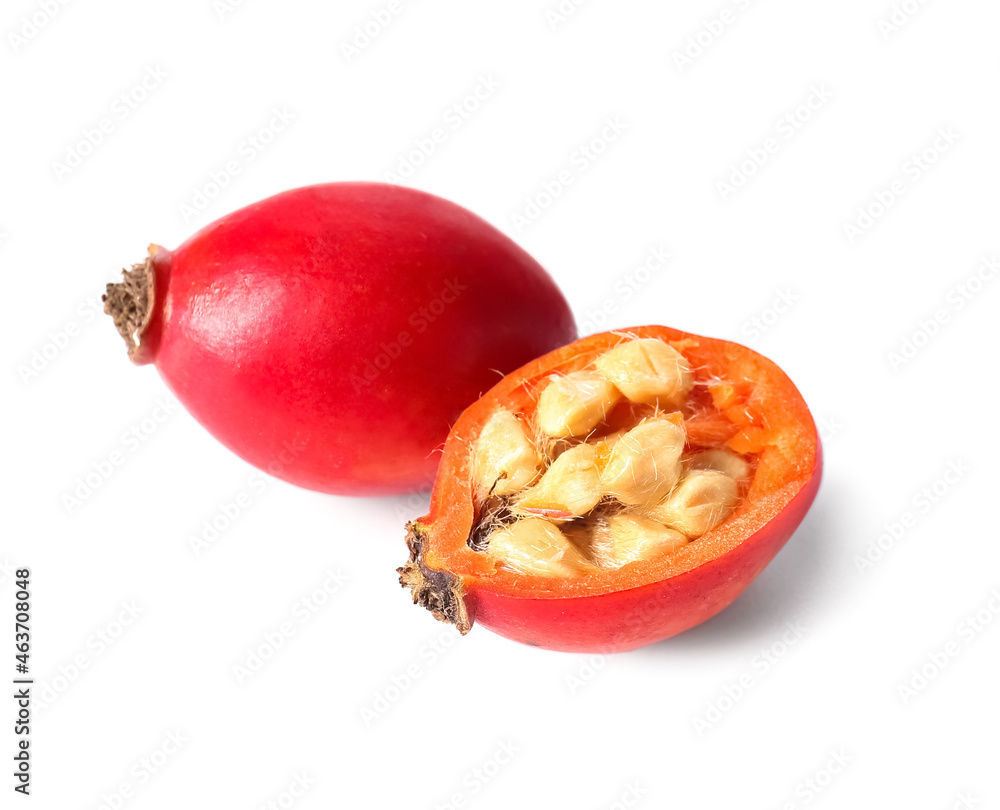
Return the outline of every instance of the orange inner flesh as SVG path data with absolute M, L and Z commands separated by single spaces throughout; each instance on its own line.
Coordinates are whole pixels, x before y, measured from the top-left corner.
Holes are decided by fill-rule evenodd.
M 449 439 L 434 495 L 431 515 L 422 522 L 432 526 L 424 556 L 425 564 L 460 575 L 468 586 L 479 581 L 494 590 L 523 596 L 552 597 L 617 591 L 677 576 L 729 551 L 762 527 L 787 504 L 813 472 L 816 451 L 815 428 L 803 401 L 787 377 L 772 362 L 737 344 L 692 336 L 662 327 L 643 327 L 624 334 L 603 334 L 580 340 L 529 365 L 506 378 L 463 414 Z M 694 382 L 682 403 L 638 404 L 623 400 L 606 412 L 606 416 L 588 434 L 552 441 L 543 449 L 544 467 L 566 449 L 587 441 L 597 445 L 601 464 L 606 462 L 607 448 L 600 443 L 600 437 L 658 417 L 683 422 L 686 438 L 682 459 L 685 467 L 693 454 L 708 448 L 722 448 L 745 458 L 753 473 L 738 483 L 738 503 L 730 514 L 713 528 L 678 547 L 624 564 L 609 564 L 588 545 L 595 533 L 584 527 L 597 525 L 593 515 L 632 514 L 648 517 L 644 507 L 624 505 L 606 496 L 587 519 L 537 513 L 553 521 L 592 564 L 570 575 L 553 577 L 527 573 L 483 550 L 490 531 L 514 520 L 509 511 L 498 520 L 492 512 L 499 501 L 475 485 L 477 441 L 485 425 L 499 410 L 514 412 L 525 425 L 535 426 L 539 397 L 552 377 L 592 368 L 595 360 L 624 341 L 656 337 L 683 354 Z M 520 494 L 498 500 L 517 503 Z

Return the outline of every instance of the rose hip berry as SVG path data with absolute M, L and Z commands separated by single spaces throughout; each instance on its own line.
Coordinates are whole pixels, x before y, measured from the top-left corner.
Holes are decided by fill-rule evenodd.
M 766 566 L 802 521 L 817 492 L 821 474 L 821 448 L 812 416 L 794 385 L 775 364 L 746 347 L 653 325 L 580 339 L 513 372 L 464 412 L 449 435 L 433 492 L 430 514 L 408 525 L 409 560 L 398 572 L 414 601 L 466 634 L 476 621 L 511 639 L 551 649 L 585 652 L 627 650 L 664 639 L 704 621 L 729 605 Z
M 125 271 L 122 283 L 109 285 L 104 301 L 136 364 L 152 363 L 188 411 L 225 445 L 251 463 L 299 486 L 339 494 L 381 494 L 422 487 L 431 477 L 440 457 L 439 449 L 457 415 L 505 373 L 577 336 L 570 308 L 550 277 L 531 257 L 495 228 L 458 205 L 419 191 L 376 183 L 335 183 L 292 190 L 243 208 L 206 226 L 173 251 L 152 245 L 147 260 Z

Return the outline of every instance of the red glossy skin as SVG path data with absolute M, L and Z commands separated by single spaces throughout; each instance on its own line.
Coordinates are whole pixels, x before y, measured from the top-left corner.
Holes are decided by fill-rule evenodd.
M 769 523 L 725 556 L 714 559 L 691 571 L 667 580 L 624 591 L 565 599 L 541 599 L 519 598 L 478 588 L 469 594 L 470 609 L 477 622 L 501 635 L 530 645 L 571 652 L 616 652 L 632 650 L 676 635 L 714 616 L 734 601 L 771 561 L 798 527 L 812 503 L 819 488 L 822 464 L 820 445 L 817 437 L 816 469 L 808 483 Z
M 339 494 L 372 495 L 425 487 L 430 483 L 449 427 L 462 410 L 508 371 L 576 337 L 575 325 L 566 301 L 547 273 L 511 240 L 474 214 L 441 198 L 396 186 L 367 183 L 337 183 L 292 190 L 246 207 L 208 225 L 172 252 L 159 248 L 152 259 L 157 278 L 154 311 L 137 362 L 153 362 L 179 400 L 216 438 L 249 462 L 285 480 L 310 489 Z

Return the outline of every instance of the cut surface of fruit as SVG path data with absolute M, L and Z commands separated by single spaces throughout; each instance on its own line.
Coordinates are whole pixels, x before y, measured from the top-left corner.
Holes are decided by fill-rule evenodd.
M 411 560 L 400 571 L 418 603 L 462 602 L 465 632 L 475 620 L 522 641 L 557 649 L 624 650 L 686 629 L 725 607 L 770 560 L 805 514 L 819 484 L 820 456 L 815 426 L 797 390 L 776 365 L 743 346 L 658 327 L 641 327 L 625 333 L 605 333 L 580 340 L 539 359 L 505 378 L 462 415 L 449 437 L 432 498 L 431 514 L 410 525 Z M 512 458 L 502 473 L 469 474 L 484 469 L 483 459 Z M 501 421 L 518 429 L 507 433 L 493 429 Z M 574 615 L 583 623 L 571 628 Z
M 484 551 L 502 569 L 546 577 L 582 576 L 669 554 L 721 524 L 739 505 L 741 483 L 751 479 L 754 459 L 720 447 L 686 454 L 685 407 L 694 382 L 687 359 L 668 342 L 654 338 L 624 339 L 582 369 L 551 377 L 541 388 L 536 407 L 515 414 L 505 409 L 495 411 L 477 438 L 473 455 L 478 467 L 491 471 L 479 477 L 475 503 L 479 524 L 474 535 L 484 537 L 483 523 L 495 523 L 497 513 L 506 513 L 514 523 L 491 534 Z M 555 523 L 577 522 L 567 536 L 557 530 L 543 542 L 542 519 Z M 607 437 L 609 413 L 621 397 L 623 390 L 630 404 L 615 415 L 615 432 Z M 510 541 L 529 537 L 539 538 L 537 559 L 526 565 L 531 543 Z M 564 559 L 568 556 L 590 563 L 568 568 Z M 505 459 L 502 472 L 482 459 Z M 727 416 L 709 405 L 712 418 L 729 421 Z M 532 487 L 540 466 L 546 470 Z M 685 538 L 685 543 L 675 542 L 678 533 Z M 551 549 L 570 547 L 556 555 Z M 533 444 L 530 436 L 544 437 Z M 526 514 L 534 520 L 518 520 Z

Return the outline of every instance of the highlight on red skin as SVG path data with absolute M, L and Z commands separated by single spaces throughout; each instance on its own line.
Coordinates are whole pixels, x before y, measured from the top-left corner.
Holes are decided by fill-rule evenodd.
M 227 215 L 205 227 L 174 250 L 151 246 L 148 263 L 134 267 L 134 284 L 145 279 L 149 298 L 139 323 L 115 317 L 135 363 L 152 363 L 186 409 L 222 443 L 252 464 L 301 487 L 338 494 L 377 495 L 423 488 L 432 479 L 448 429 L 464 408 L 509 371 L 577 336 L 569 306 L 549 275 L 528 254 L 488 223 L 456 204 L 419 191 L 378 183 L 332 183 L 287 191 Z
M 746 347 L 658 326 L 647 326 L 582 338 L 513 372 L 465 411 L 451 432 L 437 476 L 429 515 L 409 525 L 410 561 L 400 570 L 402 583 L 413 591 L 414 601 L 430 609 L 436 618 L 454 623 L 464 633 L 477 623 L 509 638 L 549 649 L 582 652 L 626 651 L 665 639 L 703 622 L 732 603 L 775 556 L 802 521 L 819 489 L 823 457 L 814 421 L 796 387 L 775 364 Z M 754 456 L 757 466 L 743 499 L 730 518 L 675 553 L 576 578 L 546 578 L 505 570 L 468 543 L 477 521 L 475 488 L 471 483 L 470 448 L 491 415 L 499 408 L 530 414 L 540 386 L 552 373 L 567 373 L 583 367 L 627 337 L 665 340 L 680 349 L 694 370 L 696 386 L 718 380 L 734 380 L 747 392 L 745 400 L 727 410 L 734 424 L 723 413 L 688 413 L 698 443 L 713 444 Z

